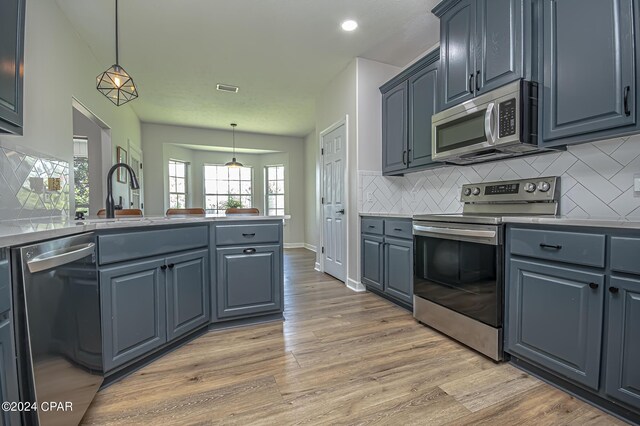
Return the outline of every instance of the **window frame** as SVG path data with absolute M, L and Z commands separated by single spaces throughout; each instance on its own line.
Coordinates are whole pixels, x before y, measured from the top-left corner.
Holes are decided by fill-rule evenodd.
M 189 204 L 189 169 L 190 163 L 185 161 L 176 159 L 174 158 L 170 158 L 167 163 L 168 181 L 168 208 L 187 208 Z M 178 179 L 178 176 L 171 176 L 170 167 L 171 163 L 182 164 L 184 165 L 184 192 L 171 191 L 171 179 Z M 171 204 L 171 195 L 184 195 L 184 206 L 182 207 Z M 177 188 L 177 180 L 176 182 L 176 190 Z
M 264 201 L 265 209 L 265 215 L 270 216 L 282 216 L 286 215 L 286 195 L 287 191 L 286 184 L 286 168 L 284 164 L 273 164 L 269 165 L 264 165 L 264 181 L 265 185 L 264 192 L 265 197 Z M 269 168 L 282 168 L 282 179 L 276 178 L 274 182 L 282 181 L 282 193 L 277 193 L 269 194 Z M 276 207 L 272 209 L 269 204 L 269 195 L 282 196 L 282 206 L 280 209 L 276 200 Z M 275 214 L 270 214 L 270 210 L 276 210 Z M 281 210 L 281 214 L 277 212 Z M 277 170 L 275 175 L 277 176 Z
M 242 183 L 247 181 L 241 178 L 241 169 L 249 169 L 250 173 L 250 178 L 248 182 L 250 182 L 250 194 L 242 194 L 242 192 L 238 194 L 224 193 L 207 193 L 207 180 L 212 180 L 207 178 L 206 168 L 209 167 L 224 168 L 229 169 L 229 167 L 223 164 L 208 163 L 204 163 L 202 170 L 202 178 L 203 204 L 207 214 L 224 214 L 224 209 L 220 209 L 216 208 L 212 209 L 208 207 L 207 198 L 209 196 L 216 197 L 216 201 L 220 196 L 226 196 L 227 198 L 236 197 L 240 199 L 243 197 L 249 197 L 251 205 L 246 207 L 253 207 L 255 192 L 255 184 L 254 167 L 249 165 L 239 168 L 239 177 L 237 181 L 239 183 L 240 191 L 242 191 Z M 227 179 L 226 182 L 236 182 L 236 180 Z M 219 181 L 216 177 L 215 182 Z

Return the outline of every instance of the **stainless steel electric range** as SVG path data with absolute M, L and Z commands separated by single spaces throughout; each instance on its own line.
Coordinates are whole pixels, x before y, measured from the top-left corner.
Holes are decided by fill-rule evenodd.
M 413 230 L 415 250 L 414 293 L 414 317 L 422 323 L 438 330 L 497 361 L 503 359 L 502 336 L 504 301 L 504 217 L 521 215 L 528 216 L 551 216 L 559 214 L 560 177 L 545 177 L 533 179 L 467 184 L 462 187 L 461 200 L 464 204 L 463 213 L 417 215 L 413 216 Z

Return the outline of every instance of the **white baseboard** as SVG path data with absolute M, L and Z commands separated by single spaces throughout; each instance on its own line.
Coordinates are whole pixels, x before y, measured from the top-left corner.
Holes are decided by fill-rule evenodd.
M 304 248 L 311 251 L 316 252 L 316 246 L 306 243 L 304 243 Z
M 320 264 L 319 262 L 315 262 L 314 270 L 320 272 L 322 272 L 320 268 Z
M 303 243 L 284 243 L 284 247 L 285 249 L 290 248 L 305 248 L 305 244 Z
M 362 292 L 366 291 L 366 287 L 361 283 L 349 278 L 347 280 L 347 287 L 352 290 L 358 292 Z

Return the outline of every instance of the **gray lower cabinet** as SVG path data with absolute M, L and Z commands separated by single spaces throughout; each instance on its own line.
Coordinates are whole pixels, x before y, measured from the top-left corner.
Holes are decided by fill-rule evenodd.
M 282 260 L 282 246 L 278 244 L 220 248 L 216 248 L 217 268 L 217 314 L 220 319 L 239 317 L 281 311 L 283 307 L 282 292 L 283 280 L 281 264 Z
M 167 340 L 166 323 L 166 308 L 165 273 L 162 268 L 166 266 L 164 258 L 159 258 L 100 270 L 100 284 L 102 311 L 104 368 L 108 371 L 163 345 Z
M 361 282 L 366 285 L 382 291 L 384 290 L 383 278 L 384 250 L 384 238 L 380 236 L 363 234 L 361 238 L 362 245 L 361 246 L 362 257 L 361 262 Z
M 167 339 L 172 340 L 188 332 L 209 321 L 209 296 L 210 286 L 207 277 L 209 272 L 208 267 L 208 250 L 200 250 L 198 251 L 167 257 L 166 262 L 168 268 L 166 284 L 167 294 Z
M 413 292 L 413 241 L 394 238 L 385 237 L 384 256 L 384 280 L 385 292 L 394 297 L 407 303 L 412 304 Z
M 11 305 L 12 294 L 11 293 L 11 279 L 9 265 L 5 251 L 0 248 L 0 358 L 0 402 L 17 402 L 20 400 L 19 396 L 17 375 L 16 356 Z M 0 425 L 21 425 L 19 411 L 3 411 L 0 412 Z
M 640 278 L 626 278 L 613 276 L 609 281 L 609 310 L 607 354 L 607 363 L 605 381 L 605 391 L 610 396 L 640 410 Z
M 603 325 L 604 274 L 580 269 L 576 267 L 560 266 L 539 262 L 520 260 L 511 260 L 510 267 L 508 324 L 509 322 L 507 348 L 510 353 L 523 357 L 567 378 L 597 391 L 599 384 L 601 348 Z
M 542 115 L 544 145 L 548 146 L 597 139 L 598 133 L 636 124 L 636 92 L 637 88 L 635 51 L 634 18 L 638 4 L 632 0 L 544 0 L 542 57 L 543 61 L 542 85 Z M 600 133 L 600 138 L 614 135 Z M 596 61 L 593 52 L 598 52 Z

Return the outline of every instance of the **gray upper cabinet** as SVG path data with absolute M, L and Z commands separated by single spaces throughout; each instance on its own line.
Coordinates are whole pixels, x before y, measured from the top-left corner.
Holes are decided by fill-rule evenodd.
M 172 340 L 188 332 L 209 321 L 209 296 L 210 286 L 208 276 L 208 249 L 166 257 L 167 271 L 167 279 L 166 283 L 167 295 L 167 339 Z
M 102 311 L 104 366 L 107 371 L 134 359 L 166 343 L 165 272 L 166 268 L 165 259 L 155 259 L 100 270 L 100 284 Z
M 635 125 L 636 121 L 636 59 L 634 53 L 634 13 L 633 0 L 544 0 L 543 22 L 543 84 L 542 99 L 544 144 L 550 146 L 595 139 L 599 136 L 613 135 L 598 132 Z
M 382 291 L 384 290 L 383 281 L 383 254 L 384 238 L 381 236 L 363 234 L 361 238 L 362 243 L 361 252 L 361 267 L 362 271 L 361 278 L 362 283 Z M 362 232 L 367 232 L 364 228 Z
M 486 92 L 523 77 L 523 40 L 524 36 L 522 0 L 478 0 L 476 5 L 477 27 L 476 42 L 478 46 L 476 57 L 476 95 Z
M 460 0 L 440 16 L 436 10 L 433 11 L 440 17 L 440 74 L 441 78 L 439 84 L 440 89 L 439 98 L 441 102 L 440 109 L 443 110 L 473 98 L 475 94 L 474 78 L 476 73 L 475 60 L 475 39 L 476 17 L 476 0 Z
M 525 18 L 530 20 L 531 14 L 523 5 L 529 5 L 529 0 L 445 0 L 432 10 L 440 19 L 440 41 L 439 110 L 444 110 L 468 100 L 476 96 L 521 78 L 529 77 L 526 56 L 531 54 L 531 49 L 525 49 L 525 40 L 531 42 L 527 32 L 530 26 L 525 26 Z
M 603 324 L 604 275 L 572 267 L 552 265 L 540 262 L 517 260 L 511 260 L 510 267 L 509 295 L 507 316 L 508 326 L 507 350 L 511 353 L 533 362 L 565 377 L 597 391 L 599 384 L 601 348 Z
M 409 134 L 408 147 L 408 162 L 410 167 L 419 167 L 428 165 L 432 163 L 432 142 L 431 119 L 437 108 L 437 96 L 436 96 L 438 76 L 438 62 L 434 62 L 411 77 L 408 82 L 409 96 L 409 121 L 408 130 Z
M 0 73 L 0 133 L 22 134 L 23 116 L 23 66 L 24 44 L 25 14 L 25 0 L 1 0 L 0 5 L 0 61 L 3 69 Z
M 385 292 L 398 299 L 412 305 L 413 293 L 413 240 L 405 240 L 385 237 L 385 253 L 384 276 Z
M 383 163 L 382 167 L 383 173 L 390 173 L 402 170 L 407 167 L 407 130 L 408 126 L 407 117 L 407 99 L 408 85 L 405 81 L 382 95 L 382 159 Z
M 605 390 L 608 395 L 633 407 L 640 410 L 640 279 L 612 277 L 609 284 L 609 312 L 607 356 L 607 363 L 605 383 Z
M 216 249 L 217 257 L 217 310 L 218 318 L 225 318 L 245 316 L 281 311 L 283 306 L 282 293 L 283 280 L 281 265 L 282 250 L 281 245 L 259 245 L 261 246 L 220 248 Z

